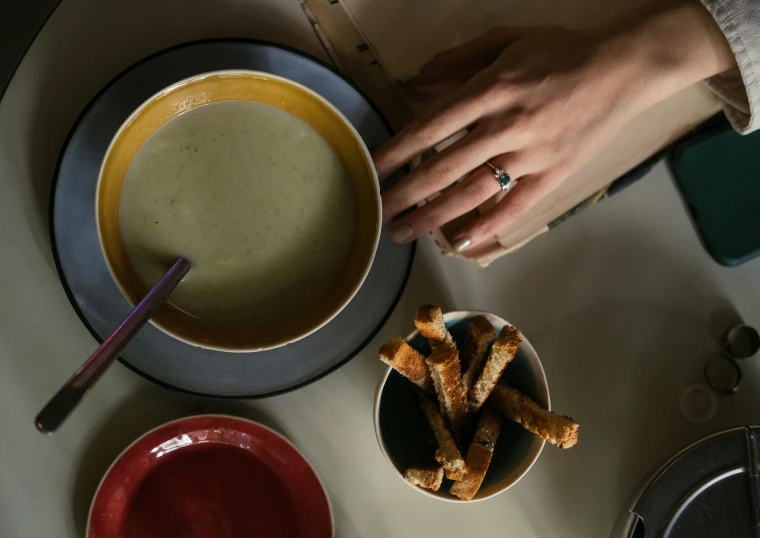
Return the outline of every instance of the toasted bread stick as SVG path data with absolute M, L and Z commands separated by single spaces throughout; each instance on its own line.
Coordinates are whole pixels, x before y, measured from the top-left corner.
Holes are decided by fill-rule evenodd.
M 401 338 L 391 338 L 381 347 L 378 358 L 390 366 L 424 390 L 432 390 L 432 382 L 426 365 L 424 356 L 415 350 Z
M 445 342 L 452 343 L 453 339 L 444 324 L 441 307 L 430 305 L 421 305 L 418 310 L 414 322 L 415 326 L 423 337 L 427 340 L 432 350 L 440 343 Z
M 406 469 L 403 476 L 409 482 L 417 486 L 435 491 L 439 490 L 443 479 L 444 473 L 442 465 L 438 465 L 433 467 L 415 467 L 411 466 Z
M 440 403 L 441 412 L 447 420 L 451 428 L 454 438 L 458 440 L 462 430 L 466 427 L 468 419 L 468 410 L 466 392 L 462 384 L 460 364 L 457 350 L 453 344 L 442 342 L 437 346 L 433 352 L 426 360 L 436 393 Z
M 433 433 L 438 447 L 436 454 L 436 460 L 442 464 L 447 478 L 454 480 L 462 480 L 465 470 L 465 463 L 440 412 L 438 407 L 431 398 L 422 392 L 418 392 L 421 407 L 429 426 Z
M 434 458 L 435 449 L 427 448 L 420 452 L 406 469 L 403 475 L 405 479 L 414 485 L 434 491 L 439 491 L 444 475 L 444 471 L 442 465 L 436 462 Z
M 471 500 L 479 490 L 490 464 L 501 427 L 501 421 L 499 416 L 488 408 L 484 408 L 481 413 L 480 420 L 473 440 L 468 450 L 466 460 L 467 471 L 463 480 L 453 484 L 449 492 L 464 500 Z
M 511 420 L 520 424 L 526 429 L 541 437 L 550 443 L 562 448 L 569 448 L 577 444 L 579 425 L 567 416 L 562 416 L 542 408 L 529 397 L 517 390 L 501 382 L 497 386 L 488 400 L 489 404 L 500 413 Z
M 522 340 L 521 331 L 510 325 L 505 325 L 501 330 L 491 349 L 489 356 L 476 382 L 469 392 L 470 409 L 476 413 L 483 405 L 497 383 L 508 364 L 514 359 Z
M 468 326 L 466 338 L 460 353 L 460 359 L 463 373 L 462 378 L 465 389 L 468 393 L 482 370 L 484 360 L 488 353 L 489 346 L 496 336 L 496 331 L 493 325 L 483 316 L 477 316 Z

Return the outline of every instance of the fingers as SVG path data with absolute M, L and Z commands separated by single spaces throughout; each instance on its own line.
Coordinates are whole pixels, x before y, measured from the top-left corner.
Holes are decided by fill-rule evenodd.
M 492 208 L 459 232 L 452 240 L 452 244 L 460 252 L 472 248 L 493 237 L 507 228 L 545 196 L 554 190 L 559 184 L 559 175 L 544 175 L 542 176 L 527 176 L 521 177 L 518 184 L 500 201 Z
M 444 110 L 424 119 L 418 120 L 410 124 L 376 152 L 373 158 L 378 175 L 381 181 L 402 166 L 412 160 L 415 156 L 423 153 L 458 132 L 466 128 L 477 120 L 482 112 L 479 103 L 467 94 L 454 102 Z
M 420 201 L 444 189 L 479 166 L 499 152 L 497 145 L 485 130 L 477 128 L 467 135 L 415 169 L 401 181 L 383 194 L 383 221 L 388 222 L 405 210 L 416 205 Z
M 521 30 L 513 28 L 494 28 L 475 39 L 454 48 L 442 52 L 420 68 L 420 75 L 414 79 L 402 85 L 410 93 L 420 95 L 427 95 L 455 89 L 463 84 L 467 80 L 494 61 L 501 51 L 522 34 Z
M 498 180 L 494 176 L 493 170 L 485 165 L 480 165 L 470 175 L 445 193 L 393 223 L 390 231 L 391 237 L 395 242 L 407 243 L 476 208 L 501 190 Z M 500 168 L 511 170 L 515 177 L 522 172 L 516 168 L 517 162 L 512 154 L 505 154 L 489 160 L 491 163 Z
M 381 181 L 405 164 L 409 162 L 416 156 L 425 152 L 451 136 L 475 123 L 485 115 L 491 113 L 493 103 L 483 101 L 484 93 L 488 95 L 488 79 L 494 74 L 480 64 L 477 72 L 472 74 L 467 83 L 445 99 L 445 103 L 439 103 L 438 111 L 425 118 L 415 121 L 406 127 L 372 156 Z M 501 29 L 502 33 L 488 34 L 487 40 L 496 54 L 512 40 L 517 38 L 521 31 Z M 504 108 L 507 104 L 500 101 L 497 106 Z M 508 147 L 501 150 L 508 151 Z

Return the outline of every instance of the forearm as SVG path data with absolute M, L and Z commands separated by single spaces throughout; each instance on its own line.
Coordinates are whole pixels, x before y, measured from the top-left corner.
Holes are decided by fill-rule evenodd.
M 614 76 L 635 85 L 636 91 L 632 93 L 629 104 L 634 107 L 646 108 L 693 84 L 734 67 L 736 62 L 728 42 L 708 11 L 696 0 L 667 0 L 660 2 L 654 2 L 616 18 L 590 31 L 599 42 L 599 61 L 615 72 Z

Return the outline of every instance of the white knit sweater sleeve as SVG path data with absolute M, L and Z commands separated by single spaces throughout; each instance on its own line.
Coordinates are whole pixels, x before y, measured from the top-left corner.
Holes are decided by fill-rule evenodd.
M 760 128 L 760 0 L 700 0 L 716 21 L 728 41 L 736 59 L 738 67 L 710 78 L 704 82 L 717 96 L 721 101 L 726 115 L 736 130 L 745 134 Z

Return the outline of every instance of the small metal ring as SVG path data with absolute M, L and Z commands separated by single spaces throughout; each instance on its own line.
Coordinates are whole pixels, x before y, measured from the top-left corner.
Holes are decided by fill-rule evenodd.
M 736 393 L 742 380 L 742 372 L 738 363 L 732 358 L 726 355 L 721 354 L 717 354 L 707 361 L 704 368 L 704 376 L 706 381 L 715 391 L 726 395 L 730 395 Z M 733 375 L 733 379 L 727 382 L 719 377 L 727 371 Z M 714 368 L 720 368 L 724 368 L 723 372 L 716 372 Z
M 713 419 L 717 413 L 718 401 L 713 391 L 709 388 L 703 385 L 694 385 L 683 388 L 680 392 L 679 401 L 679 406 L 681 414 L 687 421 L 694 423 L 703 423 Z
M 754 356 L 760 349 L 760 334 L 751 326 L 741 324 L 730 328 L 724 333 L 721 343 L 722 348 L 725 354 L 735 359 L 745 359 Z
M 490 162 L 486 161 L 486 165 L 490 167 L 494 172 L 494 176 L 497 180 L 500 186 L 502 192 L 508 192 L 517 184 L 517 180 L 511 178 L 509 174 L 504 170 L 497 167 Z

